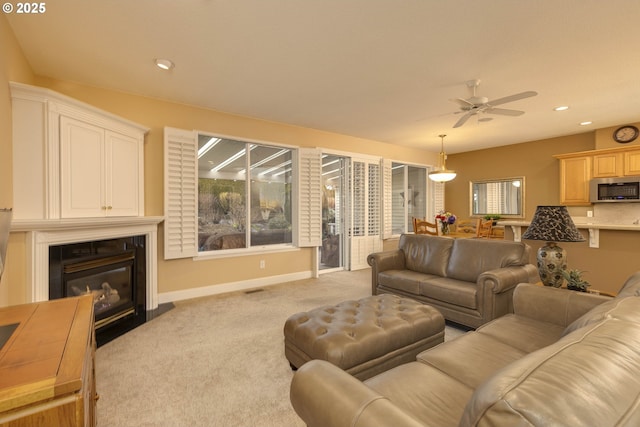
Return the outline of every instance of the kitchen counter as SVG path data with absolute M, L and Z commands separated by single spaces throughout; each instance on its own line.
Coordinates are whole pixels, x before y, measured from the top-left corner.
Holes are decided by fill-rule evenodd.
M 575 226 L 579 229 L 587 229 L 589 233 L 589 247 L 595 248 L 599 248 L 599 232 L 601 229 L 608 230 L 633 231 L 640 231 L 640 224 L 615 224 L 607 222 L 605 223 L 599 223 L 594 218 L 592 222 L 588 222 L 581 218 L 573 218 Z M 514 235 L 514 241 L 521 241 L 522 228 L 530 225 L 530 221 L 502 220 L 498 221 L 498 225 L 502 225 L 506 227 L 511 227 Z

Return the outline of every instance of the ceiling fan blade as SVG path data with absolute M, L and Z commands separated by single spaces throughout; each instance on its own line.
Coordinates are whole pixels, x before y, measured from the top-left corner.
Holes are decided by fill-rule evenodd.
M 520 93 L 493 100 L 489 102 L 489 105 L 494 106 L 530 97 L 536 96 L 538 92 L 532 91 L 528 91 Z
M 458 120 L 453 127 L 453 128 L 457 128 L 463 125 L 472 115 L 476 114 L 476 112 L 474 111 L 469 111 Z
M 453 98 L 455 99 L 450 99 L 450 101 L 455 103 L 464 108 L 474 107 L 474 104 L 470 102 L 467 100 L 460 98 Z
M 525 113 L 524 112 L 524 111 L 508 109 L 496 108 L 491 108 L 491 107 L 484 110 L 485 113 L 496 114 L 500 115 L 513 116 L 519 116 Z

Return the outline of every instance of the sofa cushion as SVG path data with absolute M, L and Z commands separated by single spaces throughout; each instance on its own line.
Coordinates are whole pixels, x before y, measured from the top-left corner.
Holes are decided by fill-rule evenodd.
M 430 365 L 466 385 L 475 389 L 490 376 L 503 367 L 525 355 L 526 353 L 486 335 L 475 332 L 468 332 L 462 336 L 438 345 L 417 355 L 417 361 Z
M 518 425 L 537 426 L 640 426 L 640 376 L 631 374 L 640 370 L 640 336 L 637 322 L 613 318 L 607 319 L 576 330 L 553 344 L 530 354 L 504 368 L 478 387 L 469 401 L 459 426 L 514 426 Z M 640 298 L 630 298 L 633 302 L 624 304 L 623 311 L 629 315 L 631 311 L 640 312 Z
M 482 239 L 455 239 L 451 252 L 446 270 L 446 276 L 451 278 L 474 283 L 477 281 L 479 275 L 487 271 L 500 268 L 512 266 L 519 266 L 528 263 L 527 247 L 524 243 L 518 242 L 505 241 Z
M 449 278 L 433 276 L 429 278 L 425 277 L 419 284 L 419 289 L 416 293 L 423 296 L 457 306 L 465 307 L 471 309 L 477 309 L 477 287 L 475 283 L 471 283 Z
M 529 353 L 556 342 L 562 335 L 564 327 L 551 323 L 544 322 L 522 316 L 512 314 L 508 314 L 483 325 L 477 329 L 478 333 L 491 337 L 526 353 Z
M 433 275 L 428 275 L 414 271 L 408 270 L 386 270 L 378 274 L 378 282 L 379 286 L 383 286 L 389 288 L 416 295 L 419 294 L 419 286 L 421 281 L 437 277 Z
M 406 411 L 425 425 L 438 426 L 452 426 L 456 425 L 464 410 L 466 403 L 472 394 L 473 390 L 437 369 L 418 362 L 411 362 L 389 370 L 365 381 L 366 385 L 381 395 L 386 396 L 397 406 Z M 397 424 L 386 424 L 383 422 L 377 425 L 399 425 Z
M 440 276 L 444 276 L 454 241 L 453 239 L 434 236 L 422 235 L 412 235 L 404 234 L 400 237 L 399 248 L 405 253 L 405 266 L 409 270 Z
M 626 307 L 633 303 L 633 299 L 638 297 L 625 297 L 623 298 L 615 298 L 609 301 L 603 303 L 595 307 L 571 323 L 564 331 L 562 335 L 564 336 L 578 329 L 604 320 L 608 318 L 621 318 L 632 321 L 640 322 L 640 313 L 629 312 Z

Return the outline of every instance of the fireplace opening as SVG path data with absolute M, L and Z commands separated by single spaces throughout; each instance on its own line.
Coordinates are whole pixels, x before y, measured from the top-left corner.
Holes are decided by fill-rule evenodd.
M 77 296 L 89 294 L 93 296 L 94 303 L 95 325 L 97 329 L 121 318 L 135 313 L 135 302 L 136 295 L 134 291 L 134 271 L 135 251 L 129 251 L 123 254 L 103 257 L 79 262 L 65 263 L 63 267 L 63 285 L 64 297 Z
M 89 294 L 93 295 L 96 335 L 96 341 L 99 346 L 125 333 L 146 321 L 146 256 L 144 235 L 123 238 L 49 246 L 49 299 L 55 299 Z

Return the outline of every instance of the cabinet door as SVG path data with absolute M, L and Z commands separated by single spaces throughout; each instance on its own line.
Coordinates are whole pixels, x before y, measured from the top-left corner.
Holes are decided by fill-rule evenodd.
M 635 151 L 624 152 L 624 175 L 629 176 L 640 175 L 640 150 Z
M 139 205 L 141 190 L 141 164 L 142 156 L 141 149 L 142 145 L 137 138 L 108 131 L 105 133 L 106 139 L 105 151 L 106 155 L 106 203 L 108 216 L 137 216 L 139 212 Z
M 591 163 L 592 157 L 588 156 L 563 159 L 560 160 L 560 180 L 561 184 L 560 193 L 560 203 L 567 205 L 589 205 L 589 181 L 591 178 Z
M 61 218 L 96 217 L 105 215 L 105 205 L 104 182 L 105 176 L 104 163 L 104 129 L 71 118 L 60 116 L 60 141 L 61 193 Z
M 622 153 L 608 153 L 606 154 L 595 155 L 593 158 L 593 178 L 608 177 L 617 177 L 622 175 Z

